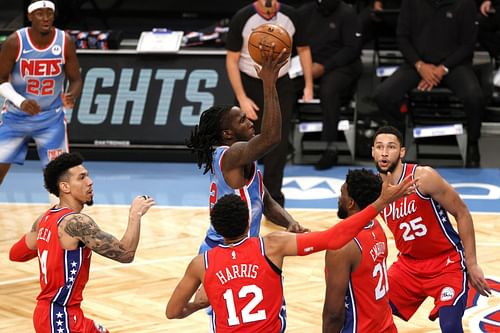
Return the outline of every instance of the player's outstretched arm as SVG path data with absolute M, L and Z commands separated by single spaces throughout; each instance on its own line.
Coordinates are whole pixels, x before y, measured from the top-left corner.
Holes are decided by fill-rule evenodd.
M 413 193 L 419 179 L 412 180 L 411 176 L 406 177 L 400 184 L 391 185 L 392 177 L 389 173 L 382 185 L 382 191 L 377 199 L 360 212 L 354 214 L 330 228 L 324 231 L 297 235 L 297 255 L 306 255 L 315 252 L 327 249 L 332 250 L 340 249 L 344 246 L 362 230 L 364 226 L 372 220 L 386 205 L 403 196 Z
M 280 69 L 287 61 L 285 50 L 284 48 L 278 57 L 274 57 L 271 50 L 261 49 L 262 59 L 262 68 L 256 67 L 257 72 L 262 81 L 263 89 L 264 107 L 260 134 L 256 135 L 246 142 L 237 142 L 229 148 L 224 157 L 224 171 L 242 167 L 262 158 L 265 154 L 269 153 L 281 140 L 281 135 L 282 121 L 279 100 L 276 88 L 276 82 Z
M 67 235 L 82 242 L 95 252 L 106 257 L 122 263 L 129 263 L 133 261 L 138 244 L 140 235 L 140 228 L 141 218 L 149 209 L 154 204 L 154 200 L 149 197 L 136 197 L 130 208 L 127 228 L 121 240 L 119 240 L 114 236 L 102 230 L 92 218 L 84 214 L 71 214 L 65 217 L 61 223 L 62 228 Z M 67 240 L 63 234 L 61 241 L 63 244 Z
M 194 303 L 189 301 L 198 289 L 203 278 L 204 269 L 203 255 L 198 255 L 189 264 L 183 277 L 176 287 L 168 302 L 165 314 L 168 319 L 181 319 L 186 317 L 200 309 L 207 307 L 210 304 L 207 302 L 197 302 L 195 297 Z

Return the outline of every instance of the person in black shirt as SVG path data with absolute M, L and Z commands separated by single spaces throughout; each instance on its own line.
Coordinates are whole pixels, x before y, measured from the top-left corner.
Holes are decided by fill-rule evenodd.
M 309 44 L 311 49 L 313 61 L 313 77 L 319 84 L 319 94 L 323 116 L 323 128 L 322 137 L 327 143 L 327 149 L 314 167 L 318 170 L 324 170 L 333 167 L 337 162 L 337 153 L 335 143 L 337 139 L 337 129 L 342 97 L 352 94 L 362 73 L 361 52 L 361 36 L 360 29 L 354 8 L 340 0 L 318 0 L 317 3 L 310 3 L 303 6 L 298 10 L 304 26 L 307 26 Z
M 407 92 L 415 87 L 423 91 L 430 91 L 435 87 L 442 84 L 452 90 L 463 103 L 467 118 L 468 141 L 466 167 L 478 167 L 480 160 L 478 144 L 480 133 L 484 102 L 479 82 L 472 69 L 472 60 L 477 35 L 476 8 L 474 0 L 403 0 L 398 20 L 397 37 L 399 47 L 406 61 L 393 75 L 385 80 L 376 88 L 373 97 L 380 110 L 384 113 L 394 126 L 402 127 L 402 116 L 399 110 L 403 99 Z
M 478 39 L 480 43 L 489 53 L 492 58 L 500 58 L 500 1 L 496 0 L 484 0 L 480 5 L 479 26 Z
M 360 23 L 362 27 L 363 41 L 363 46 L 378 36 L 389 37 L 395 37 L 398 15 L 401 3 L 401 0 L 374 0 L 360 10 L 359 17 Z M 386 13 L 390 12 L 390 14 L 383 14 Z

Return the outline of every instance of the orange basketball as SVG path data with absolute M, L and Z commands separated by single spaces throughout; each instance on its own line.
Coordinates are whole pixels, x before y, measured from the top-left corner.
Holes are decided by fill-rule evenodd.
M 249 37 L 248 44 L 248 48 L 250 56 L 256 63 L 261 64 L 261 52 L 259 47 L 261 44 L 265 51 L 266 49 L 271 50 L 272 44 L 274 43 L 273 57 L 277 57 L 281 52 L 283 48 L 287 48 L 285 52 L 289 57 L 291 51 L 292 41 L 287 31 L 279 25 L 271 24 L 263 24 L 253 30 Z

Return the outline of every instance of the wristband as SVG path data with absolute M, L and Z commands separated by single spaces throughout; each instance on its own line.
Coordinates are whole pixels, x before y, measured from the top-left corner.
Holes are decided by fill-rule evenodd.
M 5 82 L 1 84 L 0 85 L 0 95 L 4 97 L 4 98 L 8 100 L 18 108 L 20 109 L 21 108 L 21 104 L 27 99 L 18 93 L 17 93 L 14 88 L 10 82 Z

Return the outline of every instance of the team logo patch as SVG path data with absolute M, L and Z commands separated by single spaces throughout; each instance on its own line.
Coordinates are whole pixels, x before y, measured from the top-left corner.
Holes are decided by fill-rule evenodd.
M 448 301 L 454 298 L 455 292 L 453 288 L 449 287 L 446 287 L 442 289 L 440 299 L 442 301 Z
M 52 47 L 52 51 L 51 49 L 53 55 L 57 55 L 56 56 L 61 54 L 62 50 L 60 45 L 56 45 Z

